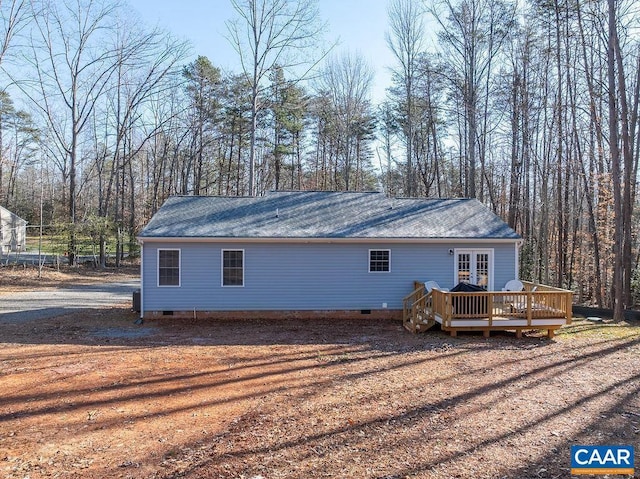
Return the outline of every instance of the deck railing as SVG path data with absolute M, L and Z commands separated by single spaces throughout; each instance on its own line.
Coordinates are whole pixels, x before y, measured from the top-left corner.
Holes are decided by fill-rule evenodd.
M 433 314 L 439 317 L 444 328 L 454 326 L 453 321 L 464 320 L 469 324 L 477 323 L 478 327 L 492 327 L 497 324 L 506 325 L 505 320 L 516 319 L 526 319 L 526 326 L 535 327 L 534 320 L 563 318 L 566 324 L 571 324 L 572 292 L 548 286 L 522 282 L 526 290 L 519 292 L 445 292 L 433 289 L 432 298 Z
M 450 292 L 434 289 L 430 292 L 426 292 L 424 284 L 416 281 L 412 292 L 403 299 L 403 325 L 414 333 L 428 329 L 437 321 L 442 327 L 453 335 L 459 330 L 483 330 L 486 336 L 491 330 L 516 330 L 518 338 L 524 329 L 547 329 L 549 336 L 553 337 L 554 331 L 563 325 L 571 323 L 573 292 L 545 285 L 528 282 L 523 282 L 524 287 L 523 291 Z
M 425 291 L 424 283 L 414 282 L 414 290 L 410 294 L 403 298 L 403 325 L 409 330 L 414 333 L 427 329 L 434 324 L 432 313 L 432 294 Z

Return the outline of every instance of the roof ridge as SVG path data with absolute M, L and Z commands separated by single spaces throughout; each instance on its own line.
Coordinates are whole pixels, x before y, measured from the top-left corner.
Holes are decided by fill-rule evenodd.
M 431 196 L 427 197 L 409 197 L 398 196 L 394 197 L 390 197 L 390 199 L 407 200 L 453 200 L 457 201 L 466 200 L 472 200 L 475 198 L 461 197 L 435 197 Z
M 288 193 L 329 193 L 352 194 L 383 194 L 383 192 L 370 190 L 366 191 L 351 191 L 329 190 L 271 190 L 267 192 L 267 194 Z

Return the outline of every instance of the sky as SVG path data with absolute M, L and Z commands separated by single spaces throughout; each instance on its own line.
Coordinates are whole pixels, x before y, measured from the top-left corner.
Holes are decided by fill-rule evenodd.
M 226 71 L 240 72 L 240 66 L 236 53 L 225 37 L 226 31 L 225 21 L 233 18 L 235 13 L 228 0 L 128 0 L 131 7 L 136 10 L 145 24 L 165 28 L 180 38 L 189 40 L 193 46 L 193 59 L 198 55 L 206 56 L 215 65 Z M 337 54 L 343 50 L 361 54 L 369 62 L 375 73 L 372 97 L 375 104 L 384 98 L 385 90 L 390 84 L 390 76 L 389 67 L 393 66 L 394 59 L 386 44 L 385 33 L 388 29 L 387 24 L 387 0 L 318 0 L 321 17 L 329 24 L 324 41 L 329 45 L 339 39 L 340 43 L 334 50 Z

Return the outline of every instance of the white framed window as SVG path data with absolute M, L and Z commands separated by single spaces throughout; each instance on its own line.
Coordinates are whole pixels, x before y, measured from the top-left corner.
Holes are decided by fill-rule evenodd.
M 158 273 L 158 287 L 179 287 L 181 283 L 181 249 L 158 249 L 157 257 Z
M 222 287 L 240 287 L 244 286 L 244 250 L 222 250 Z
M 380 272 L 390 272 L 390 260 L 391 250 L 387 249 L 369 249 L 369 273 Z

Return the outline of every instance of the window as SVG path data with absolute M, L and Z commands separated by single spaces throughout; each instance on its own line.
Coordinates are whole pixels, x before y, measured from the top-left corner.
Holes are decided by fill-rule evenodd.
M 369 250 L 369 272 L 390 272 L 390 250 Z
M 222 286 L 244 286 L 244 263 L 243 259 L 244 255 L 244 250 L 222 250 Z
M 180 249 L 158 249 L 158 286 L 180 286 Z

